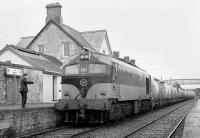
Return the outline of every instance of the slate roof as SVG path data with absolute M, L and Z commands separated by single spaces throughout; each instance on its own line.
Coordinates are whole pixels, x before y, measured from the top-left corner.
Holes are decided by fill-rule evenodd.
M 80 32 L 72 28 L 65 25 L 60 25 L 56 23 L 56 22 L 51 19 L 40 31 L 32 40 L 28 45 L 26 48 L 28 49 L 31 45 L 45 29 L 46 27 L 52 23 L 54 24 L 60 29 L 73 40 L 81 47 L 85 49 L 92 50 L 90 51 L 95 51 L 95 50 L 83 37 Z
M 91 45 L 95 48 L 96 51 L 100 51 L 102 43 L 103 43 L 103 39 L 105 38 L 106 34 L 106 30 L 98 30 L 94 31 L 88 31 L 80 33 L 82 34 L 82 35 L 90 44 Z
M 95 50 L 92 45 L 87 42 L 89 41 L 86 41 L 80 32 L 68 26 L 63 24 L 63 25 L 60 26 L 69 34 L 74 38 L 75 38 L 76 42 L 77 40 L 79 44 L 80 44 L 85 48 L 89 50 Z
M 7 45 L 0 53 L 1 55 L 5 50 L 9 49 L 16 54 L 29 63 L 35 67 L 38 68 L 44 69 L 44 71 L 54 73 L 60 73 L 63 71 L 60 68 L 60 67 L 62 64 L 63 63 L 59 61 L 59 60 L 54 57 L 49 55 L 41 54 L 32 50 L 27 49 L 12 45 Z
M 106 30 L 98 30 L 92 31 L 80 32 L 64 24 L 63 25 L 59 25 L 55 22 L 52 20 L 50 20 L 42 29 L 36 36 L 24 37 L 23 36 L 19 42 L 18 42 L 17 46 L 24 48 L 29 48 L 31 44 L 42 32 L 50 23 L 54 23 L 54 24 L 68 35 L 83 48 L 94 51 L 100 52 L 100 49 L 103 42 L 103 40 L 107 34 Z M 110 45 L 108 43 L 109 47 L 110 49 Z
M 24 48 L 26 48 L 29 44 L 34 38 L 36 36 L 30 36 L 26 37 L 21 37 L 20 41 L 17 43 L 17 46 Z

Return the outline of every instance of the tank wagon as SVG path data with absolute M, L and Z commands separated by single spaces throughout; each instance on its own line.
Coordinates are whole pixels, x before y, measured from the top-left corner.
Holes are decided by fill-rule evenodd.
M 177 87 L 173 87 L 166 84 L 151 77 L 149 73 L 140 68 L 135 65 L 128 62 L 125 62 L 121 59 L 117 59 L 103 54 L 87 51 L 85 51 L 78 54 L 71 56 L 65 61 L 63 65 L 62 88 L 62 98 L 54 105 L 56 109 L 64 112 L 66 117 L 65 121 L 71 123 L 80 123 L 84 122 L 95 123 L 103 123 L 109 120 L 115 120 L 127 117 L 134 113 L 144 112 L 155 108 L 164 106 L 168 104 L 183 100 L 188 99 L 193 97 L 193 93 L 185 91 Z

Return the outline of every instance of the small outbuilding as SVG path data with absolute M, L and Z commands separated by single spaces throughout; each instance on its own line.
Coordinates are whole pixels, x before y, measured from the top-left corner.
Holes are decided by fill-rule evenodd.
M 7 98 L 8 99 L 2 98 L 5 101 L 1 103 L 18 103 L 20 98 L 18 93 L 19 87 L 19 77 L 22 73 L 27 73 L 28 75 L 28 79 L 36 82 L 35 84 L 31 85 L 28 86 L 29 90 L 28 97 L 28 102 L 30 103 L 47 102 L 51 102 L 60 98 L 61 98 L 61 76 L 62 72 L 60 68 L 62 64 L 59 60 L 52 56 L 36 52 L 32 50 L 27 49 L 11 45 L 8 45 L 2 49 L 0 53 L 0 60 L 1 62 L 0 67 L 2 71 L 2 79 L 5 80 L 5 89 L 4 96 L 0 96 L 1 97 L 5 97 L 5 95 L 9 95 L 9 93 L 13 95 L 11 96 L 6 96 Z M 20 73 L 17 74 L 16 72 L 21 72 L 21 74 Z M 10 99 L 9 98 L 9 97 L 14 97 Z M 7 72 L 10 71 L 10 73 Z

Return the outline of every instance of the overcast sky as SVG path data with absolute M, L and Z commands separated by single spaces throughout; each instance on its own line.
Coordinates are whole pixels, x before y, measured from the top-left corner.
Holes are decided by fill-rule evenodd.
M 79 31 L 98 30 L 103 29 L 107 30 L 112 50 L 115 51 L 120 51 L 120 57 L 129 56 L 136 60 L 136 64 L 146 70 L 155 77 L 164 79 L 175 78 L 200 78 L 200 7 L 200 0 L 97 0 L 59 0 L 55 1 L 49 0 L 22 0 L 18 1 L 10 0 L 0 0 L 0 48 L 3 48 L 7 44 L 16 44 L 22 36 L 35 36 L 42 28 L 45 24 L 46 12 L 46 4 L 54 2 L 59 2 L 62 6 L 63 23 Z

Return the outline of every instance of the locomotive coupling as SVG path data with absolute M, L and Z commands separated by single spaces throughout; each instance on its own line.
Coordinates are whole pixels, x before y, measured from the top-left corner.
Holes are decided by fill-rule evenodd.
M 82 109 L 86 109 L 87 107 L 87 103 L 82 100 L 78 100 L 80 108 Z
M 85 119 L 86 118 L 85 109 L 81 109 L 79 115 L 78 113 L 78 117 L 83 118 L 81 119 Z

